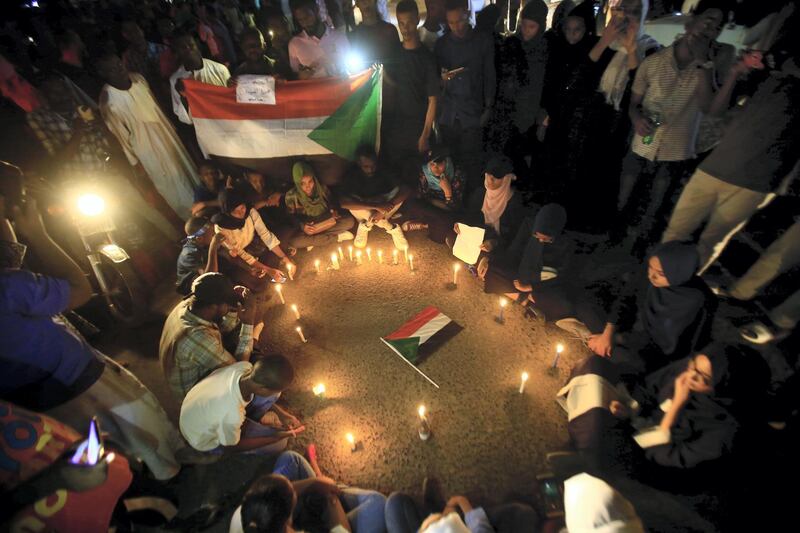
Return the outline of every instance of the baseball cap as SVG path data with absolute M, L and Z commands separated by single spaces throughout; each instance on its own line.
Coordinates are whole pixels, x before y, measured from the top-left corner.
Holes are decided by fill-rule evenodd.
M 215 272 L 210 272 L 201 275 L 196 278 L 192 284 L 190 296 L 194 296 L 199 302 L 214 304 L 226 303 L 234 306 L 240 302 L 240 296 L 234 289 L 234 285 L 224 274 Z

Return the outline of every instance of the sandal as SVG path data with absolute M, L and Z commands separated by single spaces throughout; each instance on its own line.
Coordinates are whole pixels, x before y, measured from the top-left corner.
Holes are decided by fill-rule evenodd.
M 406 221 L 401 224 L 401 228 L 403 232 L 418 231 L 428 229 L 428 224 L 422 222 L 416 221 Z

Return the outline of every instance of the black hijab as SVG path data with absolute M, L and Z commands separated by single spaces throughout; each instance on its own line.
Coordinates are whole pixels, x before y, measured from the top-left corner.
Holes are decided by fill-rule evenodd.
M 561 235 L 565 226 L 567 217 L 566 210 L 559 204 L 551 203 L 542 207 L 535 217 L 532 231 L 551 237 L 555 240 Z M 526 283 L 537 283 L 540 279 L 531 280 L 525 279 L 530 273 L 534 273 L 540 277 L 544 264 L 545 247 L 550 244 L 541 242 L 532 234 L 526 245 L 519 265 L 518 274 L 520 280 Z
M 244 227 L 246 217 L 240 219 L 231 215 L 232 211 L 236 209 L 239 205 L 245 205 L 249 214 L 250 206 L 247 196 L 234 188 L 230 189 L 226 188 L 220 191 L 218 198 L 221 206 L 221 212 L 216 214 L 212 217 L 212 221 L 222 228 L 235 230 Z
M 659 245 L 652 255 L 660 260 L 664 274 L 669 282 L 669 287 L 658 288 L 648 283 L 642 315 L 642 319 L 646 330 L 665 355 L 672 355 L 686 334 L 695 334 L 694 328 L 689 327 L 700 319 L 706 301 L 707 291 L 703 290 L 704 282 L 694 275 L 699 266 L 699 256 L 694 246 L 673 241 Z

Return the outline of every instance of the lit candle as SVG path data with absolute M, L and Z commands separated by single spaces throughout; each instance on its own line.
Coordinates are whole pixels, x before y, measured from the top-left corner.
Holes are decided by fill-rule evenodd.
M 332 266 L 334 270 L 340 270 L 339 257 L 336 253 L 332 253 L 334 254 L 331 254 L 331 260 Z
M 552 364 L 552 368 L 556 368 L 558 364 L 560 356 L 560 354 L 564 351 L 564 347 L 563 344 L 558 343 L 556 347 L 556 354 Z
M 457 285 L 457 281 L 458 273 L 460 269 L 460 264 L 458 263 L 454 263 L 453 268 L 453 285 Z
M 295 315 L 297 320 L 301 319 L 300 318 L 300 314 L 298 308 L 299 307 L 295 304 L 291 304 L 291 308 Z
M 414 271 L 413 259 L 413 255 L 408 255 L 408 259 L 407 257 L 409 263 L 410 271 Z
M 366 251 L 369 263 L 370 262 L 372 261 L 371 254 L 371 248 L 367 246 Z
M 347 433 L 346 435 L 346 439 L 350 446 L 351 452 L 355 452 L 356 450 L 356 443 L 354 435 L 351 433 Z
M 418 409 L 418 413 L 420 420 L 418 429 L 418 433 L 421 440 L 428 440 L 431 434 L 430 425 L 428 420 L 426 416 L 426 409 L 424 405 L 420 405 Z
M 396 265 L 398 264 L 398 250 L 396 247 L 393 251 L 393 264 Z
M 275 286 L 275 290 L 278 294 L 281 302 L 283 304 L 285 304 L 285 300 L 282 294 L 282 287 L 280 284 L 276 284 Z
M 352 246 L 348 246 L 349 259 L 352 263 L 353 259 L 353 248 Z
M 362 251 L 360 250 L 359 249 L 356 253 L 356 261 L 357 265 L 361 265 L 362 263 Z
M 524 391 L 525 386 L 529 378 L 529 374 L 527 372 L 523 371 L 521 375 L 521 382 L 519 390 L 519 392 L 521 395 Z
M 314 264 L 318 275 L 319 274 L 321 273 L 320 266 L 320 260 L 318 259 L 316 259 Z
M 314 385 L 312 389 L 314 395 L 319 398 L 324 398 L 326 390 L 325 384 L 321 383 L 317 383 L 319 384 Z
M 307 340 L 304 335 L 300 326 L 298 326 L 295 328 L 300 338 L 303 343 L 307 343 Z
M 338 251 L 339 259 L 342 260 L 343 260 L 343 251 L 341 246 L 338 247 Z
M 290 280 L 293 280 L 294 268 L 292 264 L 288 264 L 287 267 L 287 272 Z
M 499 312 L 499 321 L 502 322 L 504 321 L 504 309 L 507 304 L 507 302 L 506 298 L 502 297 L 499 300 L 500 309 Z
M 402 251 L 404 251 L 406 263 L 407 262 L 409 261 L 409 250 L 410 249 L 406 248 Z
M 382 249 L 379 249 L 377 253 L 378 257 L 379 264 L 382 264 Z

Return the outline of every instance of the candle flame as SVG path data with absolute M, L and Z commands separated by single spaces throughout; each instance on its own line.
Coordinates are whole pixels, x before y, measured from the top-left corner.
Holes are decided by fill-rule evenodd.
M 334 262 L 335 262 L 337 258 L 337 254 L 333 253 L 332 255 L 331 253 L 331 261 Z
M 281 285 L 275 285 L 275 288 L 276 292 L 281 292 Z
M 564 350 L 564 348 L 563 344 L 559 344 L 561 343 L 557 344 L 556 349 L 557 353 L 561 354 Z
M 454 271 L 459 271 L 460 269 L 460 264 L 458 263 L 454 263 L 453 267 Z
M 418 409 L 418 413 L 420 418 L 425 418 L 426 411 L 426 407 L 424 405 L 420 405 Z
M 413 256 L 414 258 L 413 254 L 409 254 L 409 260 L 413 260 Z
M 499 303 L 501 307 L 505 307 L 507 305 L 507 301 L 506 298 L 500 298 Z
M 326 388 L 324 384 L 323 383 L 319 383 L 313 387 L 312 390 L 315 395 L 318 396 L 325 393 L 326 392 Z
M 291 307 L 292 310 L 296 312 L 298 309 L 296 304 L 292 304 Z
M 347 441 L 352 445 L 354 445 L 355 441 L 355 439 L 352 433 L 347 433 L 346 436 Z
M 523 382 L 527 381 L 529 378 L 529 374 L 525 371 L 523 371 L 521 375 L 521 378 Z
M 301 328 L 302 327 L 298 326 L 294 329 L 298 332 L 301 332 Z

